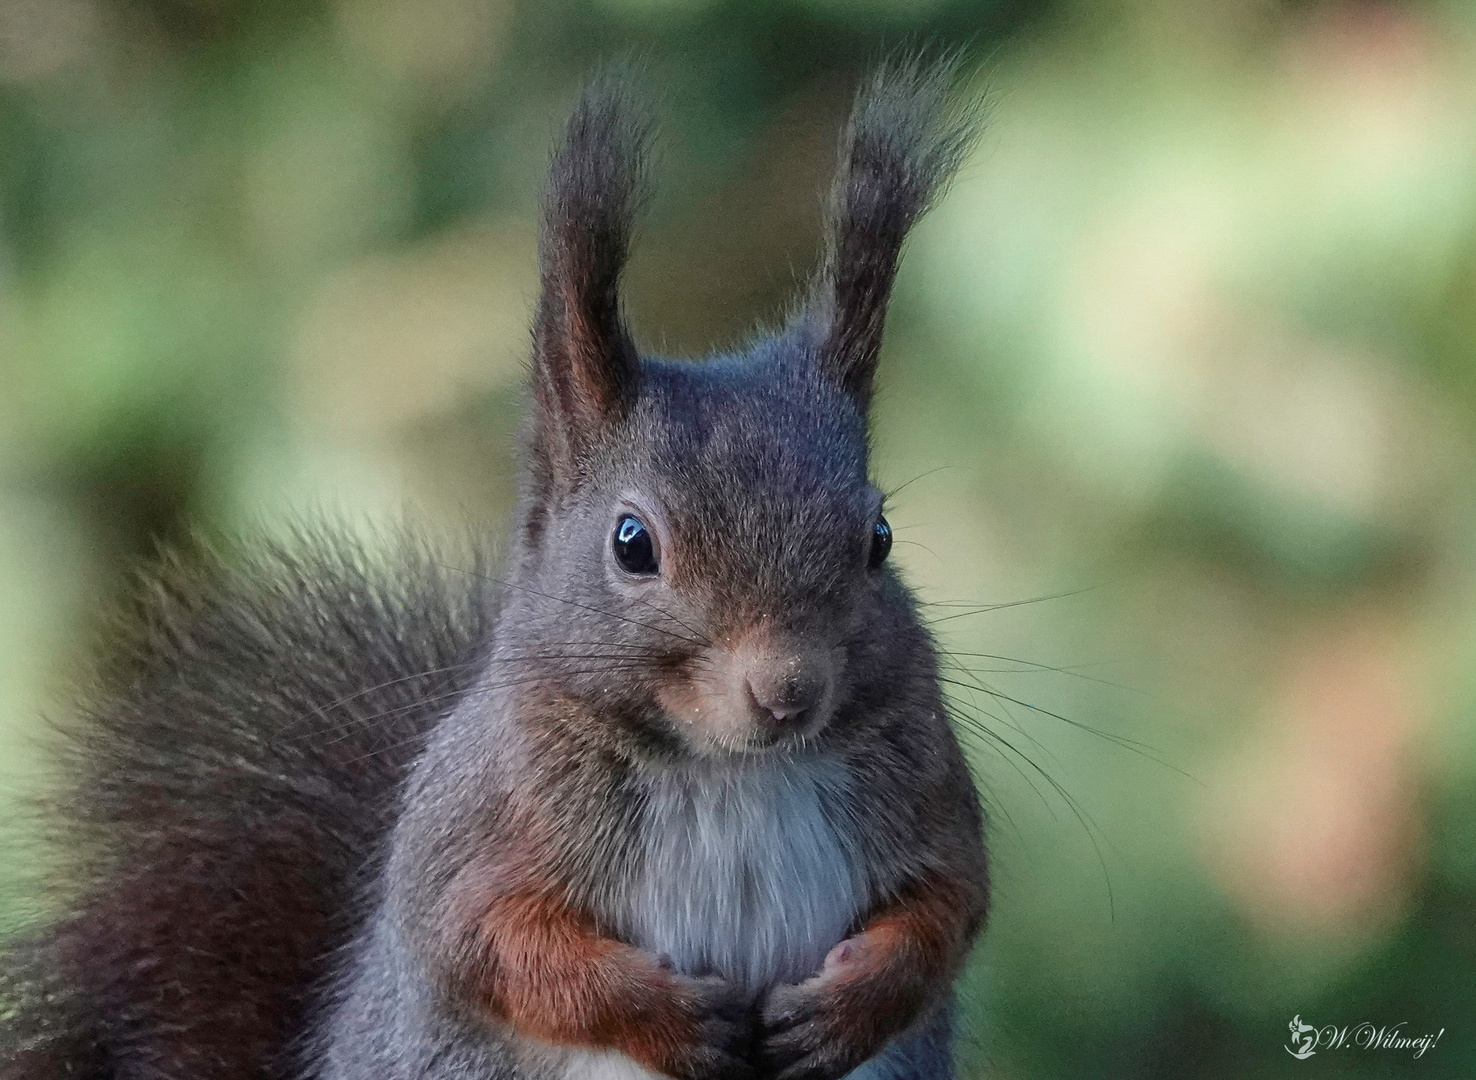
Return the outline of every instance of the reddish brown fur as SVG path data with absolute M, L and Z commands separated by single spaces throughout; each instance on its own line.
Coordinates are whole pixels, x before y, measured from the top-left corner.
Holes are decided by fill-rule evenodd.
M 895 1024 L 897 1017 L 913 1017 L 936 996 L 939 987 L 948 985 L 963 961 L 977 926 L 964 882 L 937 875 L 913 886 L 869 921 L 856 944 L 862 945 L 854 964 L 839 963 L 830 992 L 837 1000 L 834 1010 L 837 1036 L 858 1045 L 867 1042 L 868 1034 Z
M 777 988 L 765 1011 L 766 1057 L 786 1076 L 785 1063 L 795 1058 L 823 1059 L 829 1066 L 827 1073 L 838 1076 L 868 1059 L 936 1002 L 941 988 L 949 985 L 961 967 L 984 918 L 985 891 L 960 877 L 939 873 L 914 882 L 866 923 L 862 931 L 833 949 L 820 974 L 798 986 Z
M 477 929 L 490 958 L 483 990 L 487 1008 L 526 1035 L 551 1043 L 616 1049 L 655 1070 L 672 1075 L 682 1075 L 699 1037 L 699 1023 L 676 978 L 647 953 L 599 935 L 590 919 L 566 907 L 555 896 L 524 893 L 500 898 L 484 914 Z
M 520 1035 L 551 1044 L 622 1052 L 648 1068 L 672 1076 L 690 1076 L 708 1033 L 703 1030 L 704 1009 L 694 982 L 672 973 L 655 956 L 602 934 L 593 916 L 569 904 L 566 885 L 548 875 L 548 826 L 535 813 L 511 811 L 503 821 L 502 836 L 520 838 L 465 867 L 450 886 L 444 906 L 446 939 L 460 943 L 450 969 L 453 994 L 474 1009 L 512 1026 Z

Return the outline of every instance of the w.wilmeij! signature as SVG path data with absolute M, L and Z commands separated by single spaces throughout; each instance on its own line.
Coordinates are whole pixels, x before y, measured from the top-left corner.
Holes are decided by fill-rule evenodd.
M 1336 1050 L 1348 1048 L 1375 1050 L 1411 1051 L 1414 1058 L 1420 1058 L 1439 1041 L 1445 1029 L 1416 1036 L 1404 1031 L 1407 1021 L 1394 1025 L 1376 1026 L 1367 1020 L 1352 1026 L 1326 1025 L 1320 1028 L 1304 1023 L 1298 1014 L 1290 1021 L 1291 1043 L 1284 1048 L 1295 1058 L 1303 1060 L 1312 1056 L 1319 1050 Z

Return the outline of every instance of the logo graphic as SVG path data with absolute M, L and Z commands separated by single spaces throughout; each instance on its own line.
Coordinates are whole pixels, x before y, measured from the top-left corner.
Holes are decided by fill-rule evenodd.
M 1318 1032 L 1316 1028 L 1301 1021 L 1300 1015 L 1295 1015 L 1288 1025 L 1291 1033 L 1291 1045 L 1284 1047 L 1295 1059 L 1304 1060 L 1315 1053 L 1318 1040 Z
M 1418 1035 L 1406 1031 L 1407 1021 L 1375 1027 L 1371 1022 L 1365 1020 L 1355 1025 L 1339 1027 L 1330 1023 L 1320 1028 L 1304 1023 L 1297 1014 L 1288 1025 L 1291 1036 L 1290 1044 L 1284 1047 L 1293 1058 L 1304 1060 L 1314 1055 L 1318 1049 L 1335 1050 L 1351 1049 L 1403 1051 L 1409 1052 L 1414 1059 L 1420 1059 L 1439 1042 L 1445 1030 Z

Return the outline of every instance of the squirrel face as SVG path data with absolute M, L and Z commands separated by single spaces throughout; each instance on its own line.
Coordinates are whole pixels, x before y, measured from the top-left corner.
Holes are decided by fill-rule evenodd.
M 645 197 L 645 129 L 620 86 L 597 87 L 574 114 L 553 160 L 544 203 L 540 250 L 541 292 L 534 328 L 532 403 L 518 541 L 506 602 L 521 629 L 523 659 L 535 665 L 520 682 L 563 699 L 653 750 L 671 753 L 759 752 L 815 740 L 855 714 L 868 685 L 931 669 L 930 650 L 909 595 L 885 563 L 890 537 L 880 494 L 868 479 L 866 422 L 888 300 L 905 234 L 956 166 L 972 132 L 969 124 L 914 124 L 905 118 L 938 115 L 947 79 L 922 75 L 902 85 L 874 88 L 853 115 L 828 209 L 826 250 L 806 301 L 787 328 L 742 352 L 693 363 L 640 358 L 621 317 L 618 287 L 635 213 Z
M 542 515 L 545 527 L 522 604 L 543 616 L 525 623 L 550 658 L 566 647 L 565 685 L 604 708 L 616 701 L 637 724 L 674 733 L 687 750 L 752 752 L 793 746 L 819 734 L 856 686 L 851 649 L 861 635 L 876 635 L 896 620 L 894 582 L 887 564 L 881 494 L 867 479 L 865 420 L 851 398 L 819 372 L 800 334 L 765 343 L 749 353 L 697 362 L 641 360 L 639 388 L 628 414 L 604 430 L 578 484 Z

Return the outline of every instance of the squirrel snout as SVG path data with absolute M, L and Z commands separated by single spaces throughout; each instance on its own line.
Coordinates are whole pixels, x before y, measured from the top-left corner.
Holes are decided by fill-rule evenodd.
M 751 659 L 745 677 L 747 691 L 755 721 L 760 728 L 774 735 L 808 733 L 823 721 L 831 693 L 832 677 L 823 658 L 792 656 L 758 656 Z
M 730 648 L 717 647 L 687 673 L 659 684 L 659 702 L 685 735 L 699 746 L 762 751 L 816 735 L 832 717 L 840 694 L 842 656 L 835 649 L 793 634 L 753 633 Z

